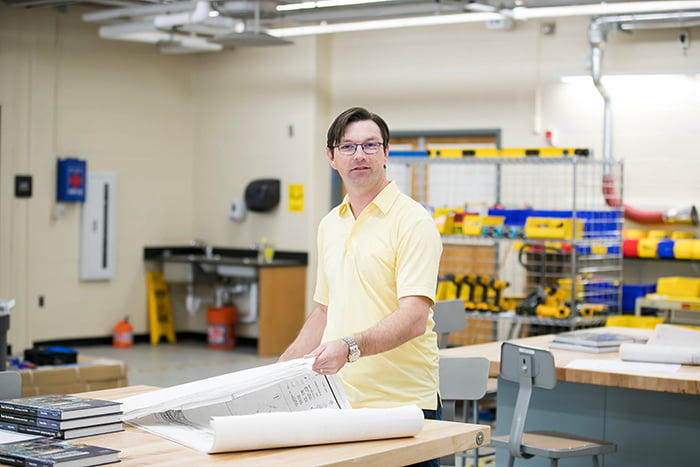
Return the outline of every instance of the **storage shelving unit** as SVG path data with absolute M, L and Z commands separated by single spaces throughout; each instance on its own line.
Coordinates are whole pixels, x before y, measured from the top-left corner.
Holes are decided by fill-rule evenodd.
M 600 304 L 607 306 L 607 313 L 616 313 L 620 311 L 622 271 L 622 163 L 618 161 L 599 161 L 590 156 L 485 158 L 475 157 L 447 158 L 390 156 L 387 171 L 388 177 L 399 184 L 400 189 L 432 210 L 440 208 L 460 209 L 486 216 L 490 208 L 499 205 L 507 210 L 498 212 L 509 214 L 532 210 L 537 217 L 556 217 L 578 219 L 581 231 L 577 234 L 575 225 L 568 231 L 544 230 L 543 237 L 528 235 L 510 238 L 513 232 L 533 233 L 533 229 L 515 228 L 496 229 L 484 235 L 467 235 L 451 232 L 443 236 L 443 252 L 440 274 L 480 274 L 505 280 L 509 284 L 504 294 L 524 298 L 539 286 L 560 289 L 565 293 L 565 305 L 571 310 L 567 317 L 525 315 L 508 312 L 470 312 L 467 316 L 481 322 L 489 319 L 490 325 L 483 340 L 494 339 L 498 336 L 515 337 L 522 325 L 527 325 L 529 334 L 603 325 L 606 314 L 580 315 L 581 305 Z M 506 214 L 506 224 L 514 222 Z

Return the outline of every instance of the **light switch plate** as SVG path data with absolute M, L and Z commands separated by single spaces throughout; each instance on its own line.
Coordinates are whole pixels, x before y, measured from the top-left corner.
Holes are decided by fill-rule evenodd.
M 247 210 L 245 201 L 242 197 L 232 199 L 229 211 L 229 219 L 236 221 L 243 221 L 246 217 Z

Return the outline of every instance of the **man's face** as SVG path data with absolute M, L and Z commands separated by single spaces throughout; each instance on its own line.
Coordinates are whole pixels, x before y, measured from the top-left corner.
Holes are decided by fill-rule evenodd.
M 353 155 L 347 155 L 341 154 L 338 148 L 326 150 L 331 166 L 338 172 L 348 190 L 355 188 L 373 188 L 383 184 L 386 178 L 384 167 L 387 161 L 388 147 L 382 145 L 376 153 L 367 155 L 360 144 L 367 143 L 384 143 L 378 126 L 372 120 L 365 120 L 350 123 L 346 128 L 345 132 L 337 145 L 342 145 L 346 143 L 353 143 L 358 145 Z

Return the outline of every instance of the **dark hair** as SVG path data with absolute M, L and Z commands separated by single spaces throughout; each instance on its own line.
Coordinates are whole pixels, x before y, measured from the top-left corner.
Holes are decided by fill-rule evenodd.
M 380 116 L 373 113 L 364 108 L 358 107 L 354 107 L 345 111 L 338 115 L 328 130 L 327 137 L 327 145 L 328 149 L 332 150 L 334 145 L 338 144 L 344 133 L 347 126 L 353 122 L 370 120 L 377 124 L 380 130 L 385 148 L 389 143 L 390 134 L 388 126 L 384 120 Z

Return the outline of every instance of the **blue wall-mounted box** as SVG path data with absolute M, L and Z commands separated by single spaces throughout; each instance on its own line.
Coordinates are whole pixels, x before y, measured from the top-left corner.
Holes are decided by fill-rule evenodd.
M 59 159 L 57 163 L 57 201 L 62 202 L 84 202 L 86 190 L 86 161 L 73 158 Z

